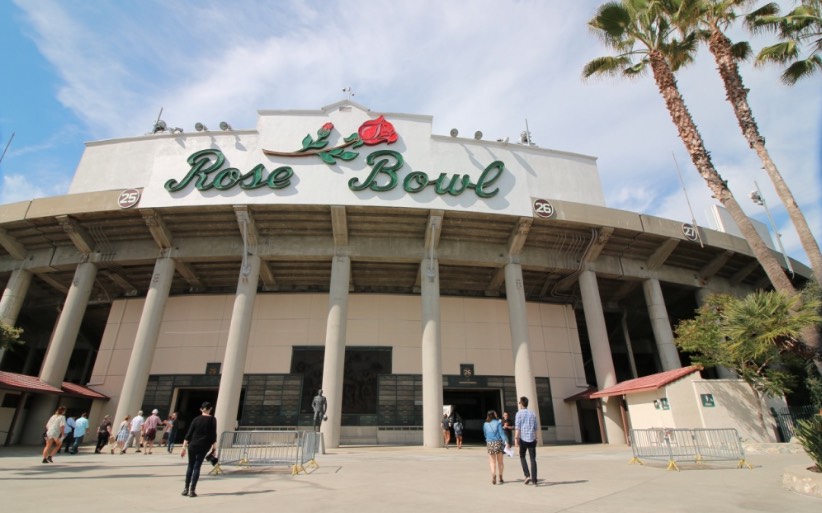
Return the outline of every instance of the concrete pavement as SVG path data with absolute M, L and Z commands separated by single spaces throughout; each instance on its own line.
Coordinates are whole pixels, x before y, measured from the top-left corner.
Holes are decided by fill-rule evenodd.
M 392 513 L 415 512 L 516 511 L 586 513 L 632 512 L 759 512 L 797 513 L 821 511 L 822 500 L 792 492 L 781 486 L 784 467 L 812 464 L 806 454 L 752 454 L 747 458 L 754 470 L 736 469 L 735 464 L 698 466 L 681 464 L 682 472 L 666 471 L 664 461 L 631 466 L 631 449 L 596 445 L 580 446 L 547 446 L 538 448 L 539 486 L 524 486 L 519 458 L 505 458 L 505 485 L 491 485 L 485 446 L 429 450 L 421 447 L 345 447 L 317 456 L 320 467 L 292 477 L 287 469 L 238 470 L 228 466 L 222 476 L 207 475 L 212 466 L 204 464 L 197 498 L 181 497 L 185 464 L 178 454 L 165 453 L 93 454 L 93 447 L 85 446 L 78 455 L 57 455 L 53 464 L 42 464 L 38 447 L 0 448 L 0 496 L 3 510 L 14 513 L 79 510 L 88 513 L 103 511 L 122 513 L 209 511 L 242 512 L 250 511 Z

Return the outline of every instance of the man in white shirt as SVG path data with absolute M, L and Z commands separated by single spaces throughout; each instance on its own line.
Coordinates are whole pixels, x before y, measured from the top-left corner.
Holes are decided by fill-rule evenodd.
M 157 429 L 162 423 L 162 421 L 158 415 L 159 411 L 154 409 L 143 425 L 145 448 L 145 454 L 152 454 L 153 447 Z
M 125 454 L 127 449 L 131 446 L 132 441 L 136 439 L 136 452 L 141 452 L 140 443 L 143 425 L 145 421 L 142 410 L 131 420 L 129 435 L 121 451 L 121 454 Z

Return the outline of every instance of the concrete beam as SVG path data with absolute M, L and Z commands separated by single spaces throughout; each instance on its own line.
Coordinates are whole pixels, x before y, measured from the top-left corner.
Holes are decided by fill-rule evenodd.
M 739 284 L 748 276 L 755 270 L 761 266 L 758 260 L 753 260 L 747 264 L 733 275 L 731 276 L 730 281 L 735 284 Z
M 509 237 L 508 242 L 508 253 L 512 256 L 517 256 L 521 253 L 526 241 L 533 222 L 533 218 L 524 218 L 520 218 L 516 226 Z
M 175 269 L 192 288 L 201 289 L 205 288 L 202 282 L 198 276 L 194 272 L 188 264 L 175 258 Z
M 349 239 L 348 235 L 346 210 L 344 206 L 335 206 L 330 207 L 331 212 L 331 216 L 334 242 L 335 246 L 341 247 L 349 245 Z
M 681 240 L 675 239 L 668 239 L 661 244 L 647 260 L 647 268 L 650 270 L 656 270 L 660 269 L 679 244 Z
M 68 235 L 70 239 L 79 252 L 87 255 L 94 252 L 95 245 L 93 239 L 85 229 L 74 219 L 67 215 L 59 215 L 54 217 L 61 227 Z
M 23 260 L 26 256 L 26 251 L 24 246 L 7 232 L 5 229 L 0 228 L 0 245 L 16 260 Z
M 708 280 L 714 276 L 734 255 L 735 253 L 731 251 L 724 251 L 713 258 L 713 259 L 700 269 L 699 274 L 703 280 Z
M 241 237 L 245 229 L 248 246 L 252 246 L 256 247 L 258 245 L 259 237 L 254 218 L 252 213 L 247 205 L 236 205 L 232 208 L 234 209 L 240 231 Z
M 112 270 L 101 270 L 100 274 L 109 278 L 113 282 L 123 289 L 124 293 L 127 295 L 135 295 L 138 293 L 138 289 L 122 276 L 119 273 Z
M 163 220 L 162 216 L 158 212 L 153 209 L 141 209 L 141 213 L 146 224 L 155 242 L 160 249 L 168 249 L 173 247 L 173 236 Z
M 35 274 L 38 278 L 63 294 L 68 294 L 69 288 L 63 285 L 59 282 L 47 274 L 43 273 L 41 274 Z

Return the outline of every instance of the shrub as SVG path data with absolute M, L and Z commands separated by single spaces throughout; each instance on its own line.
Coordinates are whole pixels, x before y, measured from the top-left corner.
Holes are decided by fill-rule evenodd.
M 822 414 L 820 414 L 808 419 L 798 420 L 795 426 L 795 434 L 797 439 L 807 453 L 814 462 L 816 466 L 815 471 L 822 472 Z

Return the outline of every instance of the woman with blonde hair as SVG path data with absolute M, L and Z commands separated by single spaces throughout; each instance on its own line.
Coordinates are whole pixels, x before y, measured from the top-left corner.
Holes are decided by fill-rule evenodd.
M 45 426 L 46 432 L 45 436 L 46 440 L 46 444 L 42 454 L 43 458 L 42 463 L 53 463 L 53 455 L 58 452 L 61 446 L 66 424 L 65 412 L 67 408 L 60 406 L 50 418 Z
M 116 436 L 116 448 L 120 448 L 120 453 L 123 454 L 124 452 L 125 441 L 126 441 L 129 435 L 130 421 L 130 415 L 126 415 L 124 419 L 119 426 Z M 114 454 L 115 447 L 111 447 L 111 454 Z

